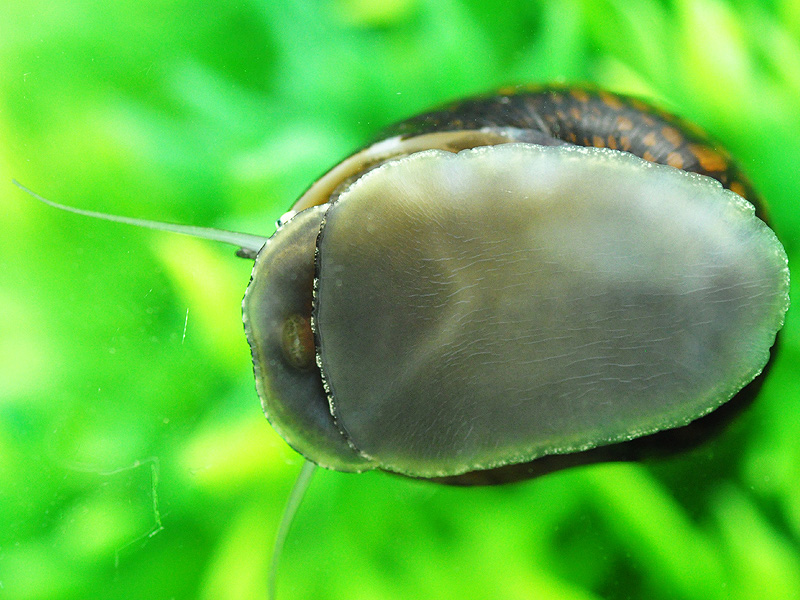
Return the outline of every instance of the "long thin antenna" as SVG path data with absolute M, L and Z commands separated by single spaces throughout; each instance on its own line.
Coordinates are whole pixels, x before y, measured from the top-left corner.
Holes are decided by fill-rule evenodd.
M 277 569 L 286 539 L 292 522 L 306 492 L 317 466 L 314 462 L 306 460 L 303 465 L 288 498 L 275 539 L 268 581 L 268 600 L 276 600 Z
M 257 253 L 268 239 L 265 237 L 212 228 L 192 226 L 133 218 L 80 209 L 54 202 L 45 198 L 13 179 L 12 183 L 39 201 L 52 207 L 76 214 L 147 228 L 166 231 L 227 243 Z

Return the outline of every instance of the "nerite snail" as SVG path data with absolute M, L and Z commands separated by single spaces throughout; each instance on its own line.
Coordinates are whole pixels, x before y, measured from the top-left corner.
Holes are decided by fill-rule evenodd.
M 786 257 L 778 241 L 742 196 L 761 209 L 747 181 L 730 159 L 677 120 L 619 95 L 549 88 L 468 100 L 399 124 L 381 140 L 342 162 L 309 189 L 259 254 L 244 302 L 244 317 L 264 409 L 274 427 L 296 449 L 317 464 L 347 472 L 378 468 L 416 477 L 448 477 L 528 462 L 546 455 L 572 453 L 687 424 L 730 399 L 763 370 L 788 303 Z M 738 193 L 727 192 L 716 181 L 687 172 L 707 174 Z M 652 165 L 661 162 L 684 170 Z
M 289 444 L 314 464 L 341 471 L 388 470 L 409 476 L 470 482 L 470 472 L 486 472 L 500 480 L 530 476 L 535 470 L 514 468 L 553 455 L 573 455 L 688 424 L 728 402 L 762 373 L 788 306 L 788 268 L 784 249 L 764 221 L 764 208 L 734 162 L 693 127 L 636 100 L 592 89 L 520 89 L 459 102 L 405 121 L 328 172 L 299 199 L 269 238 L 112 217 L 117 220 L 237 243 L 256 262 L 244 302 L 244 322 L 254 361 L 257 386 L 267 418 Z

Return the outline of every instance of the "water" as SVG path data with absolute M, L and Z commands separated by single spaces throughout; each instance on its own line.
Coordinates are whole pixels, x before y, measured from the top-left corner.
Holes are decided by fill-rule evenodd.
M 12 176 L 55 201 L 119 214 L 267 234 L 275 221 L 316 177 L 390 122 L 447 100 L 515 81 L 584 80 L 661 99 L 706 126 L 731 146 L 769 203 L 773 223 L 793 260 L 798 249 L 796 75 L 787 66 L 800 51 L 797 25 L 762 6 L 755 21 L 732 4 L 700 2 L 680 10 L 653 3 L 638 7 L 518 1 L 486 8 L 476 3 L 394 0 L 382 12 L 352 0 L 220 6 L 212 2 L 147 5 L 125 1 L 108 14 L 86 0 L 59 1 L 42 8 L 15 0 L 0 9 L 7 30 L 0 51 L 0 197 L 3 218 L 0 281 L 0 596 L 13 599 L 144 598 L 264 599 L 271 545 L 300 460 L 262 419 L 239 310 L 251 265 L 220 245 L 63 214 L 33 202 L 10 184 Z M 317 473 L 287 541 L 278 580 L 279 599 L 492 598 L 726 598 L 800 598 L 800 447 L 797 429 L 799 331 L 791 312 L 771 374 L 757 401 L 721 435 L 687 454 L 637 463 L 580 467 L 507 487 L 453 488 L 382 474 Z

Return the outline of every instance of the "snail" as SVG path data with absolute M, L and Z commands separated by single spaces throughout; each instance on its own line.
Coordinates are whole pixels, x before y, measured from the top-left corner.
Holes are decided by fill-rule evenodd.
M 460 484 L 511 482 L 571 464 L 609 458 L 608 449 L 627 448 L 711 417 L 711 412 L 755 395 L 788 307 L 789 274 L 785 250 L 767 224 L 765 207 L 733 159 L 694 126 L 638 100 L 593 88 L 513 88 L 451 104 L 397 124 L 323 175 L 290 207 L 271 238 L 100 214 L 42 201 L 82 214 L 227 242 L 239 246 L 239 255 L 256 260 L 243 305 L 245 332 L 252 351 L 257 391 L 270 424 L 308 463 L 351 473 L 379 469 L 411 477 Z
M 469 472 L 496 472 L 546 456 L 579 452 L 689 423 L 727 401 L 762 371 L 788 303 L 786 257 L 776 237 L 752 211 L 764 212 L 748 181 L 725 153 L 712 148 L 694 129 L 639 102 L 601 91 L 544 89 L 519 91 L 463 101 L 403 122 L 323 176 L 297 202 L 258 255 L 244 302 L 244 320 L 265 413 L 282 437 L 309 460 L 332 469 L 355 471 L 378 468 L 414 477 L 469 481 Z M 728 351 L 746 347 L 754 353 L 747 357 Z M 717 198 L 702 209 L 698 196 Z M 750 305 L 757 296 L 765 302 L 759 309 Z

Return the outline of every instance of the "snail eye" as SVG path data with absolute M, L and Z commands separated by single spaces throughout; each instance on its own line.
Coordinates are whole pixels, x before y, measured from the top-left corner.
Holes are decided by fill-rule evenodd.
M 314 365 L 315 349 L 313 333 L 308 319 L 298 314 L 292 314 L 284 321 L 281 336 L 283 353 L 286 359 L 292 367 L 302 370 L 310 369 Z

